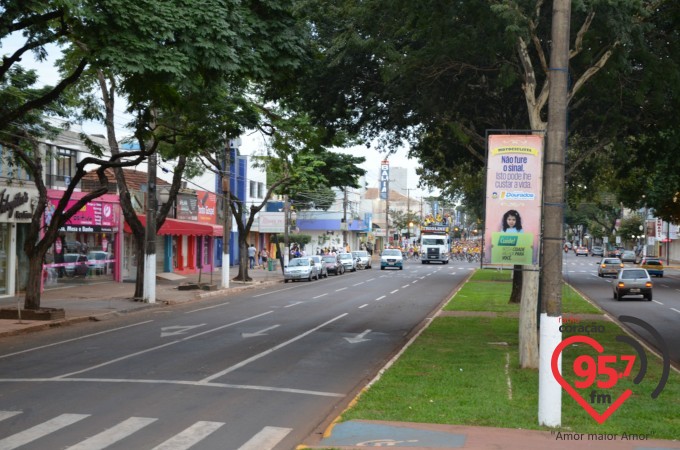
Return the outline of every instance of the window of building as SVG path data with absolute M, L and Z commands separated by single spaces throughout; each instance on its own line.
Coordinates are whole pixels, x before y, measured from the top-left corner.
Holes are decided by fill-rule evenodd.
M 260 182 L 259 181 L 257 188 L 258 186 L 258 195 L 257 197 L 261 199 L 264 198 L 264 183 Z
M 250 181 L 249 184 L 249 194 L 250 198 L 256 198 L 256 189 L 257 183 L 254 181 Z

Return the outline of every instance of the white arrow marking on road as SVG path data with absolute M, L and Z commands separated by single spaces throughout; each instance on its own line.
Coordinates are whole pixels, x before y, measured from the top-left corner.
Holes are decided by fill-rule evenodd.
M 173 326 L 165 327 L 161 328 L 161 338 L 169 336 L 181 335 L 186 333 L 192 329 L 200 327 L 206 324 L 198 324 L 200 325 L 184 326 Z
M 368 329 L 363 332 L 352 338 L 349 338 L 345 337 L 344 339 L 353 344 L 358 343 L 365 342 L 363 341 L 368 341 L 371 339 L 364 339 L 365 336 L 373 330 Z
M 272 326 L 264 329 L 254 333 L 241 333 L 242 337 L 244 338 L 260 336 L 266 335 L 266 332 L 274 329 L 280 326 L 281 325 L 274 325 Z

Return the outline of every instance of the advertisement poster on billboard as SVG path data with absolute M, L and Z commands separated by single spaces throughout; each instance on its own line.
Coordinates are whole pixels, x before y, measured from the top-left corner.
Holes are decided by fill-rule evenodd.
M 538 135 L 489 135 L 488 143 L 485 234 L 484 265 L 538 265 L 541 212 L 543 137 Z

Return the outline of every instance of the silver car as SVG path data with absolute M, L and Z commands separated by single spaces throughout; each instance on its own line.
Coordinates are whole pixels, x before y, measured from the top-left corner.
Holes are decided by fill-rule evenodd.
M 613 298 L 620 301 L 622 297 L 631 295 L 640 296 L 649 301 L 652 301 L 652 283 L 650 275 L 645 269 L 637 268 L 623 268 L 618 273 L 616 281 L 612 284 L 613 288 Z
M 351 251 L 352 255 L 355 260 L 359 258 L 364 268 L 370 269 L 372 268 L 371 263 L 371 258 L 367 251 Z
M 319 279 L 319 272 L 313 260 L 309 257 L 292 258 L 284 269 L 284 282 L 299 280 L 306 280 L 310 281 Z
M 320 277 L 327 278 L 328 278 L 328 272 L 326 266 L 323 262 L 322 257 L 318 255 L 314 255 L 309 257 L 313 260 L 316 267 Z
M 354 257 L 353 257 L 351 253 L 341 253 L 337 255 L 338 261 L 343 265 L 346 271 L 350 271 L 354 272 L 357 270 L 356 265 L 356 261 Z

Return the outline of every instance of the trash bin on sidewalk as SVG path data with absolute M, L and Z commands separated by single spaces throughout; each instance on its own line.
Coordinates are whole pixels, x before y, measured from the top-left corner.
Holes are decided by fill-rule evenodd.
M 268 259 L 268 269 L 269 271 L 273 271 L 276 270 L 276 260 L 272 259 Z

